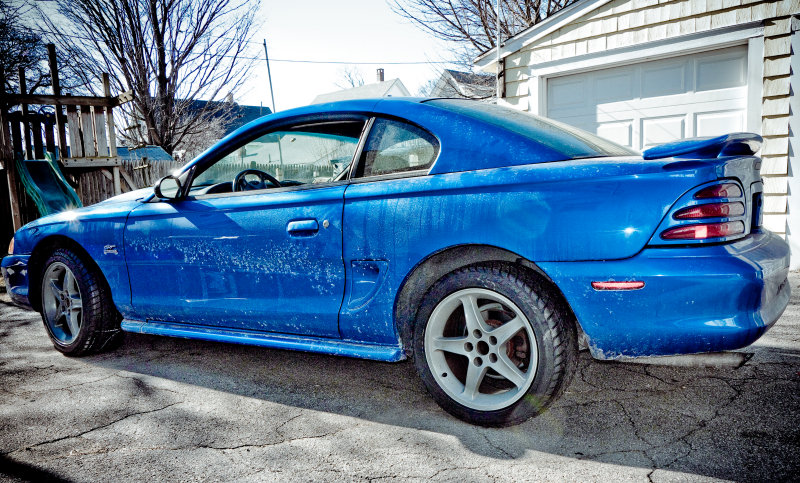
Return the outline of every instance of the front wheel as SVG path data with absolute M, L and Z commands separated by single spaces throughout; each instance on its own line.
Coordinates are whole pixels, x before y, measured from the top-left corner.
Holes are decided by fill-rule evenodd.
M 77 356 L 89 354 L 112 348 L 121 342 L 120 316 L 113 303 L 108 285 L 99 270 L 94 266 L 86 263 L 72 250 L 62 248 L 55 250 L 45 263 L 41 281 L 41 313 L 44 325 L 55 348 L 66 355 Z
M 415 365 L 426 387 L 442 408 L 459 418 L 471 423 L 488 426 L 506 426 L 520 423 L 540 413 L 558 397 L 570 380 L 575 369 L 577 349 L 575 325 L 568 312 L 558 304 L 550 291 L 524 272 L 510 264 L 477 264 L 457 270 L 437 281 L 424 297 L 417 316 L 414 335 Z

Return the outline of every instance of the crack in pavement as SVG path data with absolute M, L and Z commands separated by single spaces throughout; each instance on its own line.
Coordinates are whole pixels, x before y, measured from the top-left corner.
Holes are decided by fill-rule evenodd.
M 290 438 L 271 443 L 255 444 L 244 444 L 235 446 L 221 447 L 209 445 L 199 445 L 191 447 L 193 448 L 201 448 L 222 451 L 228 451 L 244 449 L 250 449 L 254 448 L 259 449 L 276 446 L 284 444 L 290 444 L 297 441 L 319 439 L 334 436 L 346 430 L 348 428 L 341 428 L 335 431 L 318 435 L 297 437 L 298 438 Z
M 742 394 L 741 390 L 733 386 L 730 381 L 723 378 L 710 377 L 713 379 L 717 379 L 723 382 L 727 385 L 734 391 L 734 395 L 724 404 L 716 407 L 713 415 L 707 419 L 697 418 L 698 423 L 683 435 L 679 437 L 658 445 L 654 445 L 646 451 L 648 451 L 659 448 L 665 448 L 679 442 L 682 442 L 687 445 L 689 449 L 683 454 L 677 455 L 673 460 L 668 463 L 663 465 L 659 468 L 654 467 L 653 469 L 666 469 L 670 468 L 680 460 L 689 456 L 695 451 L 695 446 L 687 439 L 696 433 L 704 429 L 717 418 L 720 416 L 720 412 L 735 402 Z
M 505 450 L 491 441 L 488 436 L 487 430 L 482 430 L 478 432 L 486 441 L 489 445 L 504 455 L 509 459 L 515 459 L 513 455 L 509 453 Z
M 175 405 L 183 403 L 183 401 L 178 401 L 156 409 L 131 413 L 115 420 L 102 425 L 91 428 L 77 434 L 64 436 L 41 442 L 28 446 L 10 451 L 0 453 L 3 456 L 23 451 L 28 451 L 34 448 L 50 444 L 69 439 L 73 439 L 82 437 L 87 434 L 106 428 L 131 417 L 152 413 L 164 410 Z
M 426 478 L 428 479 L 432 479 L 438 476 L 442 473 L 447 471 L 466 470 L 482 470 L 486 476 L 489 476 L 484 467 L 482 466 L 474 466 L 470 467 L 458 466 L 449 467 L 443 468 L 437 471 L 431 475 Z

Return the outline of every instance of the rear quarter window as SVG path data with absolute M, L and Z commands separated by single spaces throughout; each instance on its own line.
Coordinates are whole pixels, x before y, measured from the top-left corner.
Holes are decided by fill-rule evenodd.
M 430 168 L 438 153 L 438 143 L 432 135 L 422 129 L 407 123 L 389 119 L 377 118 L 372 127 L 363 152 L 357 176 L 363 177 L 376 176 L 424 170 Z

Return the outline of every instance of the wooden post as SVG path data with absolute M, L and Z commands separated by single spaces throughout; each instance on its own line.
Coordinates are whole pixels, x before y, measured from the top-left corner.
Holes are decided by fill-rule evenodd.
M 31 137 L 31 125 L 28 119 L 29 114 L 28 105 L 23 103 L 21 106 L 23 125 L 23 137 L 25 141 L 25 153 L 26 159 L 33 159 L 33 153 Z M 23 66 L 18 68 L 20 94 L 27 94 L 27 90 L 25 74 Z
M 44 126 L 45 134 L 45 148 L 47 152 L 56 153 L 56 146 L 54 136 L 54 128 L 55 126 L 54 115 L 47 113 L 44 117 L 45 121 L 43 122 Z
M 106 118 L 108 133 L 109 157 L 117 157 L 117 150 L 115 132 L 115 125 L 113 117 L 113 111 L 111 107 L 106 107 Z M 111 98 L 109 74 L 103 72 L 102 79 L 104 94 L 107 98 Z
M 6 171 L 13 228 L 16 232 L 22 225 L 17 188 L 17 175 L 11 138 L 9 130 L 10 125 L 6 113 L 7 106 L 5 100 L 5 81 L 4 72 L 0 68 L 0 159 Z
M 89 157 L 97 157 L 93 126 L 93 122 L 91 116 L 91 106 L 80 106 L 80 126 L 82 143 L 83 143 L 84 156 Z
M 61 104 L 57 103 L 54 105 L 55 109 L 56 123 L 58 135 L 59 158 L 67 158 L 66 143 L 66 138 L 65 127 L 66 123 L 64 118 Z M 61 92 L 58 71 L 56 53 L 54 44 L 47 44 L 49 65 L 51 74 L 53 92 L 55 96 L 60 96 Z
M 68 157 L 66 151 L 62 155 L 62 159 L 69 157 L 70 158 L 77 158 L 84 157 L 83 145 L 81 140 L 80 131 L 80 121 L 76 106 L 72 105 L 66 105 L 67 117 L 67 121 L 69 125 L 70 141 L 70 152 Z
M 117 151 L 115 133 L 115 128 L 112 111 L 112 107 L 106 107 L 106 120 L 108 132 L 108 144 L 109 156 L 113 158 L 117 158 Z M 116 195 L 122 194 L 120 178 L 120 169 L 116 165 L 113 169 L 113 179 L 115 196 Z M 102 80 L 105 97 L 109 98 L 111 97 L 110 86 L 110 82 L 108 73 L 102 73 Z

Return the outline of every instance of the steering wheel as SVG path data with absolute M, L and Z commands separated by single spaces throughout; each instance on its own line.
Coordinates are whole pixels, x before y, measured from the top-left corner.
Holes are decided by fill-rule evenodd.
M 267 182 L 268 182 L 275 187 L 282 187 L 281 183 L 273 176 L 263 171 L 256 169 L 245 169 L 237 174 L 233 182 L 233 192 L 243 191 L 265 189 L 268 187 Z M 250 181 L 246 179 L 247 175 L 253 175 L 258 176 L 259 179 Z

